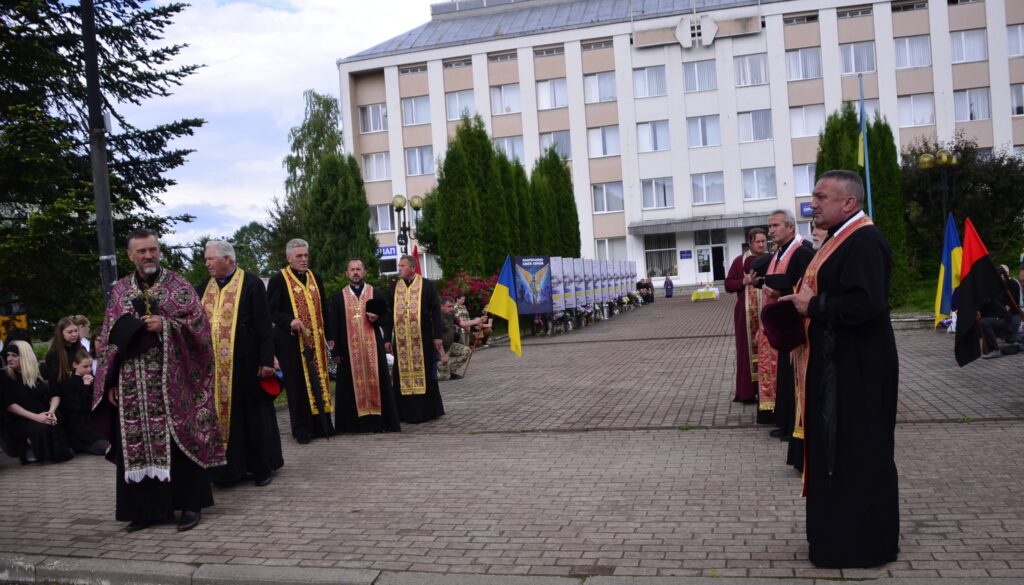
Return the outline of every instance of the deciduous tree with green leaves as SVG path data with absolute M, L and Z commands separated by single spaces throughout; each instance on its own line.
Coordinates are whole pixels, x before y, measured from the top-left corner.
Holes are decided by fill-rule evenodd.
M 280 267 L 285 264 L 285 246 L 290 239 L 302 237 L 302 215 L 303 203 L 315 179 L 323 157 L 330 154 L 342 156 L 342 132 L 340 126 L 340 112 L 336 97 L 309 90 L 304 91 L 305 111 L 303 122 L 289 131 L 290 152 L 284 159 L 283 164 L 286 170 L 285 194 L 282 199 L 275 199 L 270 210 L 270 222 L 272 262 Z

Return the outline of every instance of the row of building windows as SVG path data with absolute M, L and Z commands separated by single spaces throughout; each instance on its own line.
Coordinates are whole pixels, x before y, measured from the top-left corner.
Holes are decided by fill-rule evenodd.
M 898 96 L 898 126 L 904 128 L 931 125 L 935 123 L 934 95 L 929 93 Z M 986 87 L 954 91 L 954 122 L 961 122 L 991 119 L 990 90 Z M 737 120 L 739 143 L 773 140 L 772 110 L 765 109 L 738 113 Z M 790 107 L 790 136 L 794 138 L 818 136 L 823 129 L 826 116 L 824 104 Z M 719 114 L 686 118 L 688 148 L 717 147 L 722 144 Z M 637 123 L 637 144 L 639 153 L 663 151 L 672 148 L 668 119 Z M 621 155 L 618 125 L 588 128 L 588 145 L 590 158 Z M 433 150 L 427 146 L 406 149 L 407 174 L 411 176 L 434 173 Z M 390 166 L 387 152 L 364 154 L 364 172 L 367 181 L 390 179 Z M 573 158 L 569 130 L 540 133 L 540 146 L 543 151 L 553 147 L 564 159 Z M 525 161 L 523 137 L 518 135 L 494 139 L 494 145 L 511 159 Z M 1012 116 L 1024 116 L 1024 83 L 1010 86 Z M 865 101 L 865 114 L 872 118 L 878 107 L 878 99 Z
M 951 59 L 954 64 L 987 60 L 988 56 L 986 29 L 951 31 Z M 894 38 L 896 69 L 927 67 L 931 65 L 931 46 L 929 35 Z M 822 78 L 821 47 L 809 47 L 786 52 L 788 81 Z M 840 44 L 842 75 L 874 72 L 876 68 L 874 41 Z M 734 57 L 736 87 L 763 85 L 769 82 L 767 54 L 760 53 Z M 683 63 L 685 92 L 717 91 L 718 85 L 714 59 Z M 668 95 L 664 65 L 633 69 L 634 98 L 642 98 Z M 584 76 L 585 103 L 597 103 L 617 100 L 617 91 L 614 70 Z M 556 109 L 568 106 L 568 91 L 565 77 L 536 82 L 538 110 Z M 519 83 L 491 87 L 491 109 L 495 116 L 521 112 Z M 473 89 L 446 93 L 447 120 L 458 120 L 464 113 L 473 116 L 476 112 Z M 416 96 L 402 99 L 404 126 L 430 123 L 429 96 Z M 360 130 L 364 133 L 387 130 L 387 115 L 383 103 L 360 107 Z M 1008 26 L 1009 57 L 1024 57 L 1024 23 Z
M 745 201 L 752 201 L 777 198 L 777 192 L 775 171 L 773 167 L 742 169 L 741 176 L 743 197 Z M 705 173 L 690 174 L 692 201 L 692 205 L 719 204 L 725 202 L 725 188 L 723 171 Z M 641 180 L 641 202 L 643 210 L 655 210 L 675 207 L 674 186 L 672 177 L 661 177 Z M 591 189 L 593 212 L 597 214 L 620 212 L 624 210 L 624 191 L 622 182 L 595 183 Z M 794 165 L 794 189 L 797 196 L 809 195 L 814 184 L 815 164 Z

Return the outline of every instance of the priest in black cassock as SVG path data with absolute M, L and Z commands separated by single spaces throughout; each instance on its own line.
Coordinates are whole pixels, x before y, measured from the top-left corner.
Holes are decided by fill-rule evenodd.
M 326 293 L 322 280 L 309 269 L 309 257 L 308 242 L 295 238 L 286 244 L 286 255 L 288 266 L 270 277 L 267 288 L 271 317 L 274 324 L 275 351 L 284 377 L 292 435 L 299 444 L 309 444 L 314 437 L 326 437 L 334 432 L 328 414 L 334 411 L 328 374 L 328 349 L 325 332 Z
M 899 368 L 897 350 L 889 314 L 888 295 L 892 264 L 892 253 L 883 235 L 863 212 L 864 190 L 859 174 L 840 170 L 823 173 L 815 187 L 811 200 L 817 225 L 830 233 L 808 268 L 798 293 L 782 298 L 793 302 L 798 313 L 805 315 L 807 343 L 798 362 L 798 383 L 806 379 L 805 434 L 807 453 L 805 480 L 809 560 L 818 567 L 843 568 L 872 567 L 896 560 L 899 550 L 898 476 L 893 454 Z
M 398 262 L 399 279 L 392 288 L 390 296 L 393 301 L 394 329 L 394 352 L 396 359 L 393 377 L 394 388 L 398 400 L 400 419 L 402 423 L 420 423 L 435 419 L 445 414 L 437 379 L 437 361 L 447 364 L 447 356 L 443 349 L 442 331 L 443 325 L 438 294 L 430 282 L 417 273 L 417 261 L 413 256 L 405 255 Z M 392 339 L 391 331 L 385 331 L 385 339 Z M 391 351 L 391 343 L 387 343 L 386 350 Z
M 400 432 L 397 402 L 391 386 L 382 331 L 386 328 L 390 331 L 391 322 L 386 293 L 364 282 L 365 268 L 362 259 L 348 260 L 346 272 L 350 284 L 330 299 L 327 327 L 327 336 L 332 345 L 332 357 L 338 365 L 336 389 L 335 433 L 382 432 Z
M 766 296 L 775 297 L 792 293 L 794 288 L 803 276 L 814 255 L 813 244 L 797 233 L 795 217 L 790 210 L 781 209 L 773 212 L 769 217 L 769 235 L 776 246 L 763 289 Z M 804 450 L 802 429 L 795 429 L 796 407 L 794 372 L 789 352 L 779 351 L 777 357 L 775 387 L 776 391 L 775 418 L 776 429 L 770 432 L 771 436 L 790 442 L 787 449 L 787 464 L 802 470 Z M 780 289 L 773 289 L 770 285 L 775 285 Z
M 207 243 L 204 258 L 210 279 L 196 289 L 210 322 L 216 363 L 215 374 L 215 400 L 222 437 L 226 444 L 227 465 L 208 470 L 212 483 L 233 484 L 251 474 L 256 485 L 262 487 L 271 484 L 273 472 L 283 467 L 282 448 L 273 397 L 263 390 L 260 379 L 273 378 L 274 343 L 265 287 L 258 276 L 246 272 L 236 265 L 234 247 L 224 240 L 212 240 Z

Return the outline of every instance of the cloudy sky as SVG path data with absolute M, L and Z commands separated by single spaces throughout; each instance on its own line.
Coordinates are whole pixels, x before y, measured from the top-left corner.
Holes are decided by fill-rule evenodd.
M 168 30 L 166 41 L 191 45 L 181 54 L 181 62 L 206 65 L 170 97 L 156 100 L 129 114 L 142 127 L 185 117 L 203 117 L 208 123 L 180 145 L 196 150 L 184 166 L 171 174 L 179 183 L 163 196 L 167 214 L 189 213 L 198 217 L 194 223 L 179 225 L 177 233 L 167 239 L 176 243 L 192 242 L 201 235 L 227 236 L 252 219 L 265 223 L 272 198 L 283 195 L 283 158 L 288 151 L 288 130 L 302 122 L 304 106 L 302 92 L 309 88 L 338 97 L 340 87 L 335 62 L 429 21 L 430 0 L 249 0 L 236 1 L 188 0 L 191 4 Z

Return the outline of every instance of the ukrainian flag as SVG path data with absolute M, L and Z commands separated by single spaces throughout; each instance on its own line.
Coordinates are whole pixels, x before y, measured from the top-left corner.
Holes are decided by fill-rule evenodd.
M 489 302 L 489 312 L 508 321 L 508 332 L 510 343 L 510 348 L 516 355 L 521 357 L 522 353 L 518 316 L 517 298 L 511 256 L 507 257 Z
M 942 321 L 951 315 L 951 302 L 953 292 L 960 286 L 963 251 L 952 212 L 948 217 L 945 233 L 943 250 L 941 259 L 935 305 L 935 328 Z

